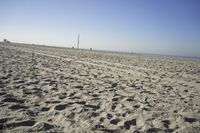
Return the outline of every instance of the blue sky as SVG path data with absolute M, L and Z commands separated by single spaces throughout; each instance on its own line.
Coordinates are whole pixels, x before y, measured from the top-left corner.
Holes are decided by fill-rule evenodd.
M 76 46 L 78 33 L 80 33 L 80 48 L 90 48 L 102 50 L 124 51 L 131 52 L 148 53 L 163 54 L 200 57 L 200 0 L 0 0 L 0 39 L 6 38 L 11 41 L 62 46 L 69 47 Z

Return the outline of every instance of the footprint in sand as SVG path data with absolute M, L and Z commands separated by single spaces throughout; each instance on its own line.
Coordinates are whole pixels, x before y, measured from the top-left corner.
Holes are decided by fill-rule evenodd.
M 24 100 L 22 100 L 10 97 L 8 97 L 4 99 L 3 98 L 2 102 L 11 102 L 20 103 L 24 103 Z
M 106 113 L 108 114 L 106 115 L 107 119 L 110 119 L 114 116 L 110 113 Z
M 147 131 L 145 132 L 150 133 L 157 133 L 163 130 L 159 129 L 161 128 L 153 128 L 155 127 L 147 129 Z
M 3 123 L 1 128 L 0 126 L 0 128 L 4 129 L 5 128 L 14 128 L 22 126 L 33 126 L 36 122 L 33 120 L 25 120 L 23 121 L 17 121 L 9 123 L 4 124 Z
M 45 101 L 45 103 L 50 104 L 56 104 L 61 102 L 62 101 L 54 100 L 47 100 L 49 101 Z
M 112 100 L 112 101 L 116 102 L 121 98 L 119 97 L 114 97 Z
M 184 117 L 184 121 L 187 122 L 192 123 L 198 121 L 198 119 L 193 117 Z
M 86 103 L 86 101 L 76 101 L 78 102 L 73 102 L 78 104 L 85 105 Z
M 65 109 L 68 105 L 69 104 L 58 104 L 60 105 L 56 105 L 54 109 L 60 111 Z
M 0 96 L 2 96 L 6 94 L 6 92 L 0 92 Z
M 131 119 L 133 120 L 128 120 L 124 122 L 124 128 L 128 130 L 129 130 L 131 126 L 136 126 L 136 119 Z
M 74 86 L 75 88 L 79 89 L 83 89 L 83 85 L 78 85 Z
M 4 129 L 5 127 L 6 129 L 5 123 L 8 122 L 8 121 L 14 119 L 11 117 L 2 117 L 4 118 L 0 118 L 0 130 Z
M 49 111 L 50 109 L 50 107 L 43 107 L 42 106 L 41 111 Z
M 167 128 L 169 128 L 170 122 L 169 120 L 162 120 L 163 126 Z
M 8 118 L 0 118 L 0 123 L 6 123 L 8 120 Z
M 113 118 L 110 122 L 111 124 L 116 125 L 117 125 L 118 122 L 120 122 L 120 119 L 116 118 L 114 120 Z
M 11 105 L 9 108 L 9 109 L 14 110 L 23 109 L 27 109 L 29 107 L 19 104 L 14 104 L 16 105 Z
M 66 95 L 60 94 L 59 93 L 58 98 L 62 100 L 66 98 Z
M 87 108 L 90 108 L 95 110 L 100 109 L 100 106 L 98 105 L 94 105 L 87 104 L 83 105 Z
M 116 110 L 114 109 L 118 106 L 117 105 L 116 103 L 112 103 L 111 109 L 114 110 Z

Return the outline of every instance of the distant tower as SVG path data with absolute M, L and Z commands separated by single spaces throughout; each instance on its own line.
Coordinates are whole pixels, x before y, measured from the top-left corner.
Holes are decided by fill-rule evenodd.
M 78 34 L 78 37 L 77 48 L 79 48 L 79 44 L 80 34 Z

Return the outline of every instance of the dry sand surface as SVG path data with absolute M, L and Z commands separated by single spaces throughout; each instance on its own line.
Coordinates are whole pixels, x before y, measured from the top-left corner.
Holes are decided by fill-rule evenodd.
M 130 54 L 109 52 L 82 50 L 32 45 L 5 43 L 0 42 L 0 132 L 46 132 L 87 133 L 91 132 L 136 133 L 143 132 L 152 133 L 157 132 L 200 133 L 200 60 L 169 57 L 151 56 L 136 54 Z

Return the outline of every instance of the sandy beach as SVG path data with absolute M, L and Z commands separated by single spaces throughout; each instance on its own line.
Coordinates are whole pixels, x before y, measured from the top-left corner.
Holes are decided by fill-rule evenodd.
M 98 133 L 102 132 L 117 133 L 141 133 L 145 132 L 150 133 L 174 132 L 183 133 L 200 133 L 200 60 L 194 59 L 134 54 L 75 49 L 67 48 L 44 46 L 0 42 L 0 132 L 10 132 L 14 133 L 23 132 L 43 132 L 76 133 Z

